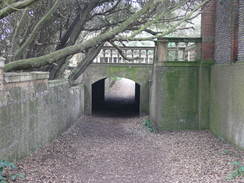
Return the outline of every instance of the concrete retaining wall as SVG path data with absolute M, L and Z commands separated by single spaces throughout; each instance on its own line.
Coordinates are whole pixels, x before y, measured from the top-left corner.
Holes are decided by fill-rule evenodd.
M 213 133 L 222 138 L 244 149 L 244 79 L 243 75 L 244 71 L 244 64 L 238 63 L 234 64 L 221 64 L 212 66 L 211 79 L 211 92 L 210 115 L 210 128 Z
M 150 112 L 150 118 L 154 125 L 160 130 L 174 130 L 197 129 L 207 129 L 209 124 L 209 96 L 210 74 L 210 66 L 208 65 L 202 66 L 197 63 L 181 63 L 168 63 L 156 64 L 154 65 L 152 90 L 151 89 Z
M 71 89 L 66 81 L 54 81 L 48 82 L 48 73 L 38 73 L 34 72 L 30 73 L 3 73 L 0 67 L 0 84 L 0 145 L 0 159 L 11 160 L 19 159 L 27 155 L 34 150 L 54 139 L 58 135 L 60 134 L 73 124 L 84 112 L 84 95 L 83 86 L 71 87 Z

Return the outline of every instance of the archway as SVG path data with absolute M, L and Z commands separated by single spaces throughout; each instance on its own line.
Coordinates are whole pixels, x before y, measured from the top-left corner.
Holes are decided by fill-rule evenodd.
M 135 115 L 139 115 L 140 111 L 140 85 L 134 81 L 126 78 L 114 77 L 110 77 L 112 78 L 104 78 L 97 81 L 92 84 L 92 114 L 95 115 L 121 116 Z

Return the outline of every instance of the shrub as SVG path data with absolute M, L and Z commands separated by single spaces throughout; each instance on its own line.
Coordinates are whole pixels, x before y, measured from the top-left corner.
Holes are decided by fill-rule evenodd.
M 3 170 L 7 169 L 11 170 L 16 169 L 16 166 L 12 163 L 7 161 L 1 160 L 0 161 L 0 183 L 8 183 L 8 179 L 9 180 L 15 181 L 18 177 L 20 178 L 24 178 L 24 175 L 22 174 L 5 174 L 5 171 Z

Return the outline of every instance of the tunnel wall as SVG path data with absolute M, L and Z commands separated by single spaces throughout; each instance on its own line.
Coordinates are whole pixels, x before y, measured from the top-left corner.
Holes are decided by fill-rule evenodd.
M 0 159 L 13 161 L 21 158 L 29 154 L 38 148 L 48 143 L 71 126 L 83 113 L 84 109 L 83 105 L 84 101 L 84 95 L 83 86 L 70 87 L 66 81 L 48 81 L 49 73 L 38 73 L 34 72 L 30 73 L 6 73 L 4 74 L 0 68 L 1 72 L 0 73 L 0 122 Z
M 140 91 L 140 85 L 136 83 L 135 84 L 135 101 L 136 111 L 140 112 L 140 94 L 141 96 Z
M 140 85 L 140 114 L 149 114 L 149 96 L 151 79 L 152 69 L 152 65 L 146 64 L 125 64 L 91 64 L 82 75 L 78 78 L 76 82 L 79 83 L 84 83 L 85 95 L 85 114 L 91 115 L 92 113 L 92 84 L 99 80 L 109 77 L 121 77 L 133 80 L 134 81 L 138 84 Z
M 210 65 L 201 65 L 198 63 L 185 63 L 169 62 L 171 63 L 155 64 L 153 70 L 153 80 L 150 104 L 150 119 L 154 125 L 158 130 L 170 130 L 201 129 L 208 129 L 209 125 L 209 106 L 210 72 Z
M 92 84 L 92 109 L 93 111 L 100 107 L 103 107 L 100 105 L 103 105 L 105 101 L 105 79 L 102 79 Z M 97 92 L 94 92 L 94 90 L 97 90 Z

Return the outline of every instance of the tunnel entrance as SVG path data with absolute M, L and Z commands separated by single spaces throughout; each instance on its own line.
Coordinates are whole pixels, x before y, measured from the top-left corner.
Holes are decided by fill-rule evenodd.
M 139 115 L 140 111 L 140 85 L 129 79 L 116 77 L 114 78 L 105 78 L 98 81 L 92 84 L 92 114 L 94 115 L 117 116 L 128 116 Z

